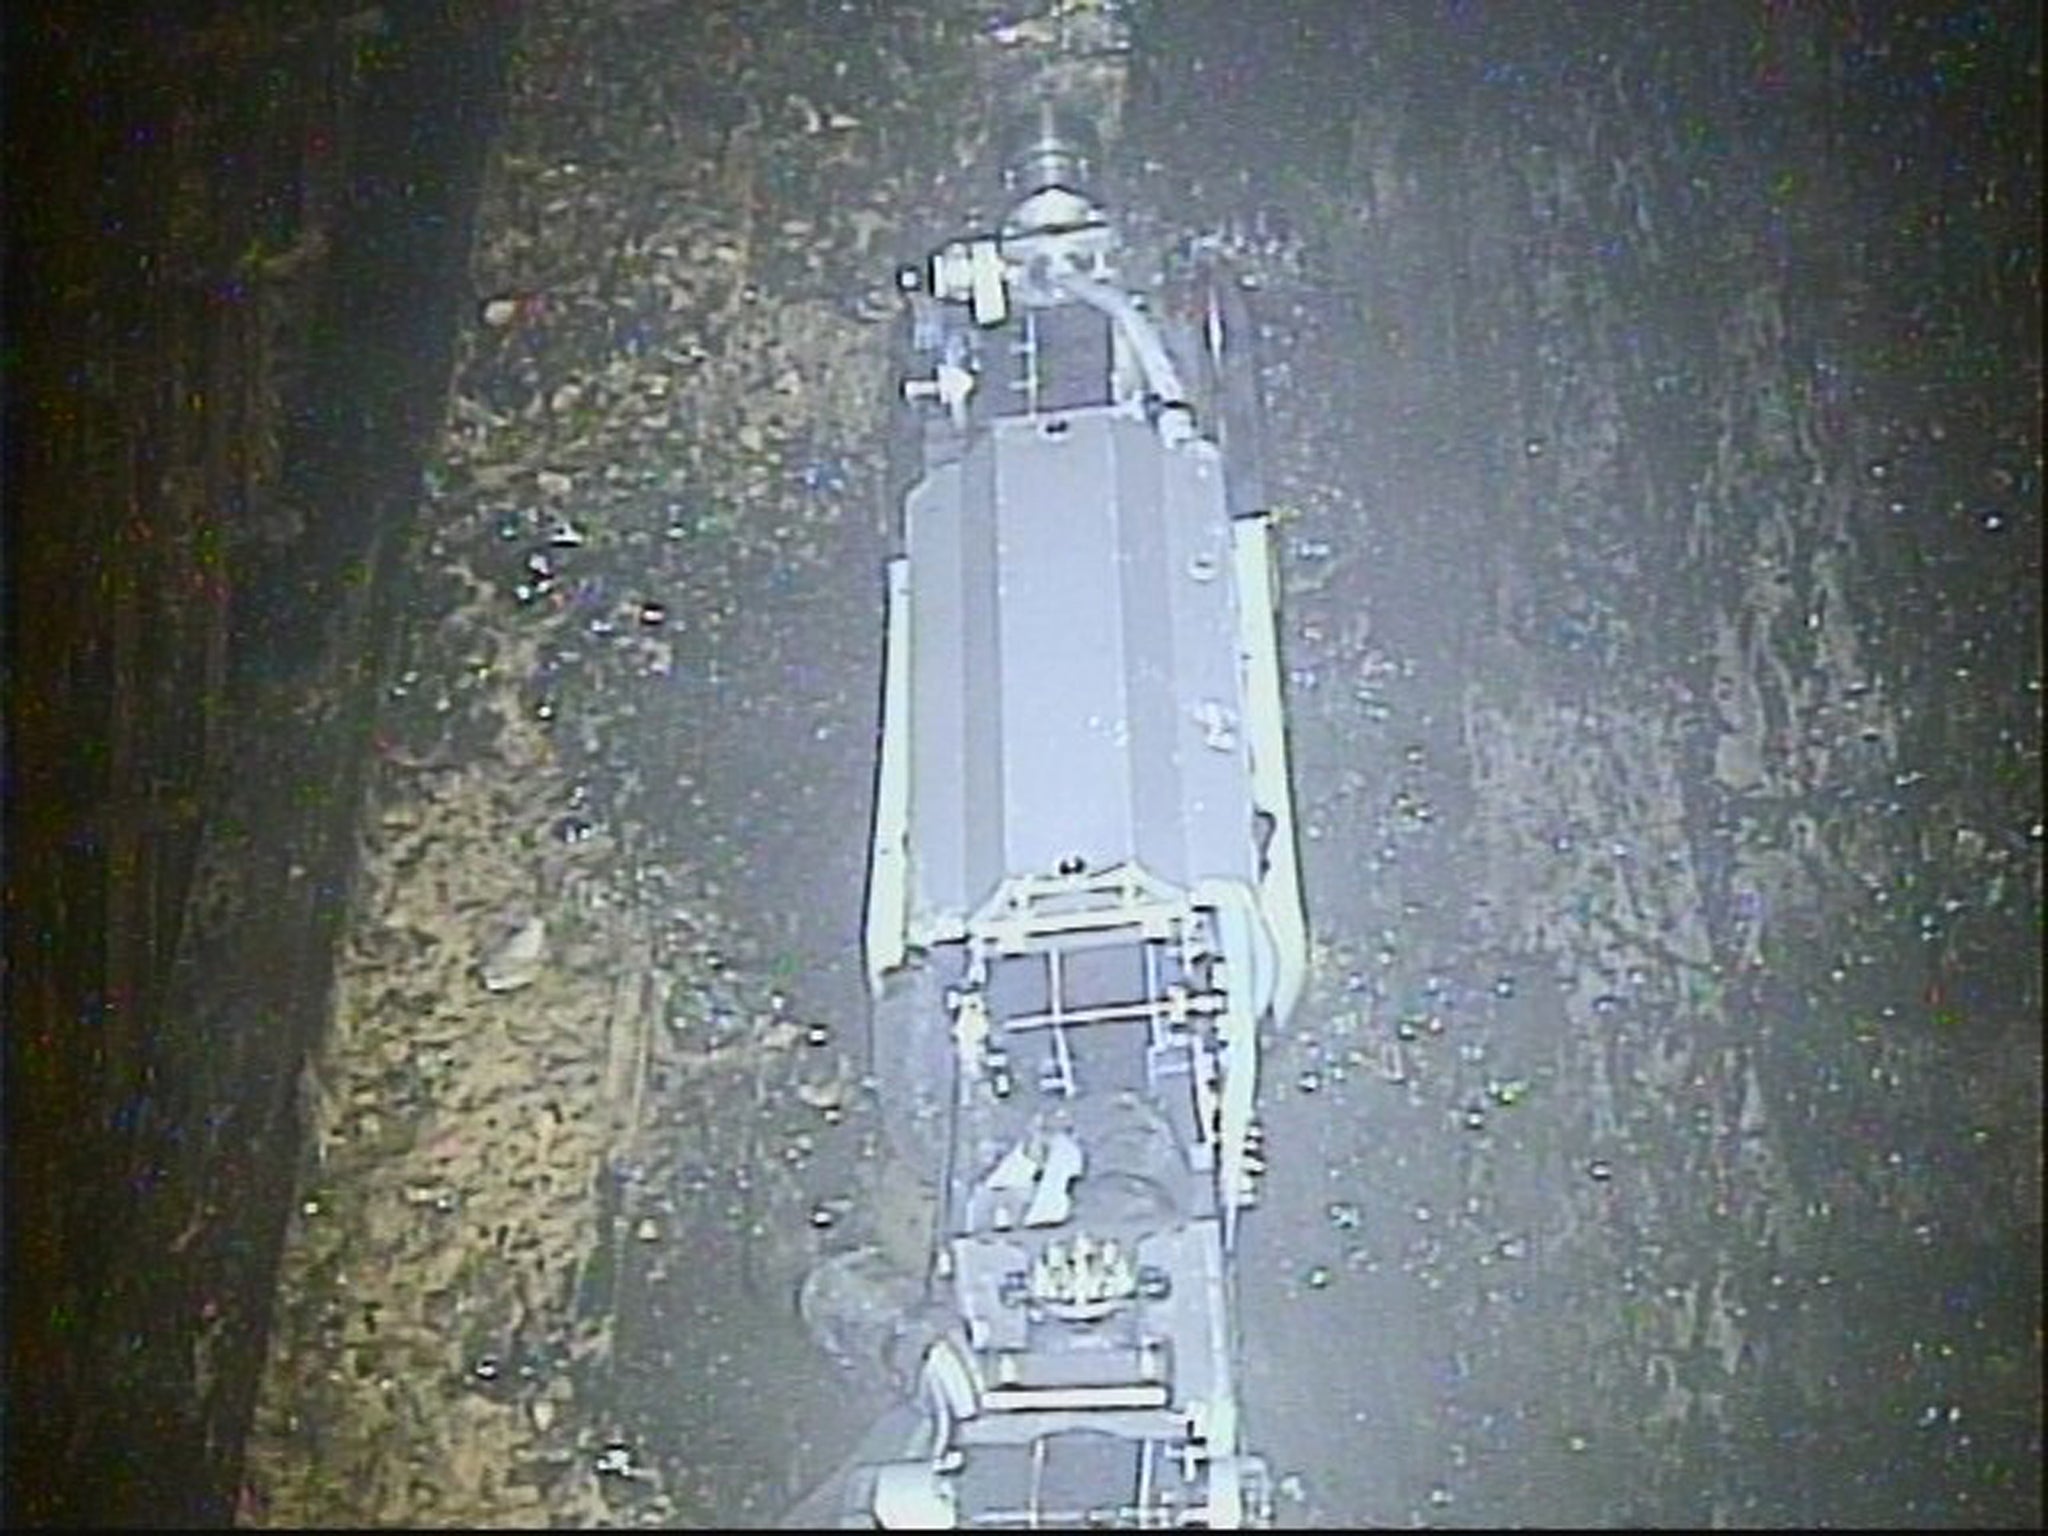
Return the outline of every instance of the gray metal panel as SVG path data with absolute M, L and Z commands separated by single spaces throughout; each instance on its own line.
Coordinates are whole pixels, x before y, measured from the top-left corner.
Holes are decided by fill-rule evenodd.
M 1053 437 L 1029 419 L 1000 423 L 993 431 L 1000 608 L 1002 719 L 1007 755 L 1003 763 L 1004 873 L 1050 872 L 1071 854 L 1105 865 L 1136 852 L 1130 820 L 1133 747 L 1125 703 L 1127 656 L 1119 578 L 1122 497 L 1107 490 L 1118 485 L 1115 444 L 1104 417 L 1058 417 L 1064 430 Z
M 909 897 L 913 926 L 929 919 L 958 919 L 978 906 L 991 883 L 987 872 L 1000 854 L 1000 825 L 992 810 L 997 803 L 1002 736 L 996 707 L 1000 693 L 985 682 L 997 676 L 994 636 L 997 578 L 993 521 L 964 509 L 991 505 L 988 464 L 965 461 L 939 466 L 906 498 L 906 542 L 911 561 L 911 738 L 909 838 Z
M 912 569 L 912 908 L 921 916 L 965 917 L 1009 874 L 1049 872 L 1075 854 L 1097 867 L 1135 859 L 1156 875 L 1184 886 L 1206 876 L 1251 877 L 1250 782 L 1243 738 L 1230 546 L 1221 467 L 1205 444 L 1168 453 L 1145 424 L 1108 411 L 1070 413 L 1056 435 L 1029 418 L 996 423 L 957 464 L 940 468 L 909 497 L 905 533 Z M 1203 709 L 1233 725 L 1227 747 L 1204 744 Z
M 907 497 L 905 513 L 910 557 L 911 740 L 908 834 L 909 903 L 913 926 L 932 911 L 959 911 L 966 784 L 958 766 L 964 762 L 966 737 L 964 671 L 959 658 L 959 617 L 965 599 L 961 566 L 961 467 L 956 463 L 935 468 Z
M 1179 765 L 1177 833 L 1184 841 L 1185 882 L 1214 877 L 1250 880 L 1256 877 L 1251 821 L 1253 799 L 1240 662 L 1239 621 L 1224 470 L 1214 451 L 1206 444 L 1163 457 L 1161 499 L 1166 549 L 1157 571 L 1169 594 L 1176 717 L 1171 760 Z M 1211 711 L 1227 727 L 1228 745 L 1210 743 L 1203 717 Z

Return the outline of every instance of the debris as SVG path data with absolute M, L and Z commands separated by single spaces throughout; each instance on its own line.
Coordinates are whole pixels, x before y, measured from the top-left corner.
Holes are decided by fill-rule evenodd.
M 541 975 L 546 951 L 547 927 L 545 920 L 537 915 L 524 920 L 492 948 L 480 964 L 479 977 L 485 990 L 496 993 L 515 991 L 531 985 Z

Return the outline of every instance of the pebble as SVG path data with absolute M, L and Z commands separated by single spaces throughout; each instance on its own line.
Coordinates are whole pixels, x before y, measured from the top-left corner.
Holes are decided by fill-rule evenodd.
M 487 953 L 479 968 L 480 984 L 490 993 L 503 993 L 523 989 L 537 980 L 543 968 L 547 941 L 547 926 L 543 918 L 535 915 L 525 920 Z

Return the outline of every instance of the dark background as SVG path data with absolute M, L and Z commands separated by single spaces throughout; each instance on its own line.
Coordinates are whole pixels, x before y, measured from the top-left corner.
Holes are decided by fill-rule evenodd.
M 517 8 L 498 4 L 10 6 L 7 21 L 7 572 L 6 1489 L 9 1523 L 220 1524 L 227 1520 L 262 1350 L 261 1325 L 235 1329 L 229 1357 L 195 1380 L 194 1336 L 221 1305 L 264 1319 L 296 1163 L 295 1082 L 323 1018 L 375 683 L 396 608 L 421 456 L 439 422 L 471 215 Z

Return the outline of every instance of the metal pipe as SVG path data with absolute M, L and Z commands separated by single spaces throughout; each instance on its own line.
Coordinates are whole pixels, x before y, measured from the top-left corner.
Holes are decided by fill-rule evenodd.
M 1155 327 L 1130 296 L 1109 285 L 1072 273 L 1062 273 L 1057 281 L 1070 295 L 1109 316 L 1122 330 L 1133 346 L 1150 392 L 1165 404 L 1186 406 L 1188 397 L 1183 383 Z

